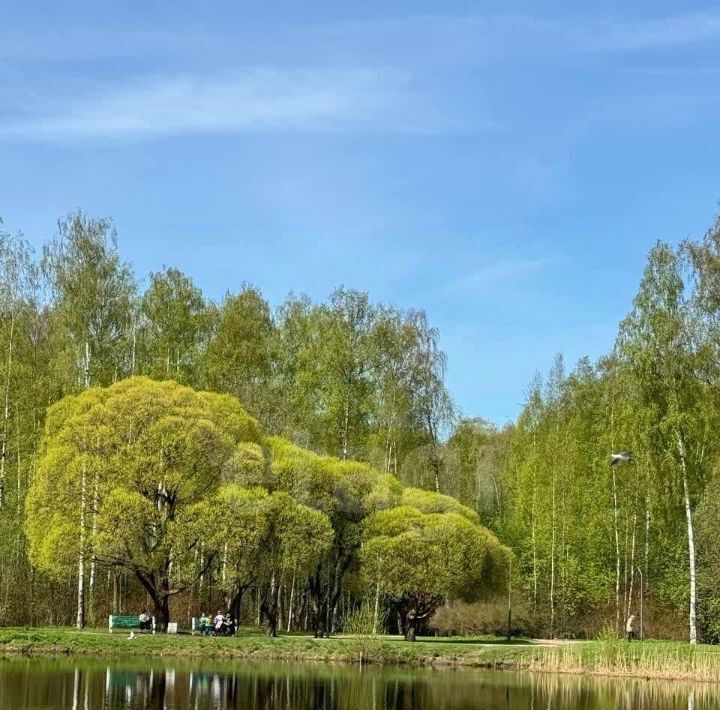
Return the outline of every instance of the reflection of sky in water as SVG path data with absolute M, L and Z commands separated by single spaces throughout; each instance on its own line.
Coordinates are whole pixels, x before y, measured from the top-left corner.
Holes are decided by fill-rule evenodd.
M 466 670 L 413 670 L 279 664 L 180 662 L 169 665 L 150 660 L 106 663 L 95 661 L 0 659 L 0 710 L 41 710 L 67 709 L 78 710 L 296 710 L 450 710 L 526 710 L 541 708 L 551 710 L 663 710 L 720 708 L 720 690 L 713 684 L 657 683 L 648 681 L 597 679 L 570 676 L 517 674 Z

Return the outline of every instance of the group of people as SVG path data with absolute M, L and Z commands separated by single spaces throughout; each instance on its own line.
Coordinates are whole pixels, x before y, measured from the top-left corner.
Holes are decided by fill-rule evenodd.
M 212 621 L 207 613 L 202 613 L 200 619 L 200 633 L 204 636 L 234 636 L 236 629 L 235 621 L 231 618 L 230 614 L 223 614 L 219 609 Z

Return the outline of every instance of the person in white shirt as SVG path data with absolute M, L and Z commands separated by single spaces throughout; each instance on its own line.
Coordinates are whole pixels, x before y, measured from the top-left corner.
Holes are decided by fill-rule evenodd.
M 222 612 L 219 610 L 213 620 L 214 626 L 215 635 L 221 635 L 225 618 Z
M 634 628 L 635 616 L 631 615 L 627 620 L 626 627 L 626 637 L 628 641 L 631 641 L 636 637 Z

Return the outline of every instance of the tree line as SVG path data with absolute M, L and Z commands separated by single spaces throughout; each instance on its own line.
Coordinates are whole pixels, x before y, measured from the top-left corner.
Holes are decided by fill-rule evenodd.
M 643 609 L 645 634 L 720 641 L 720 600 L 715 583 L 720 567 L 718 448 L 720 351 L 720 221 L 702 238 L 673 246 L 659 241 L 652 249 L 636 295 L 608 354 L 594 362 L 585 358 L 568 371 L 560 355 L 547 376 L 532 381 L 519 419 L 504 427 L 458 416 L 445 386 L 446 358 L 424 313 L 375 303 L 365 293 L 339 288 L 323 304 L 292 294 L 274 311 L 256 287 L 245 285 L 216 304 L 207 299 L 187 275 L 171 268 L 152 274 L 144 291 L 120 255 L 111 222 L 75 212 L 61 221 L 55 236 L 36 258 L 22 238 L 4 233 L 0 242 L 2 329 L 0 476 L 0 621 L 4 623 L 68 623 L 76 620 L 80 579 L 84 580 L 88 620 L 96 624 L 109 609 L 126 609 L 153 595 L 130 567 L 108 565 L 95 498 L 95 474 L 85 474 L 85 538 L 81 546 L 75 529 L 63 573 L 42 562 L 30 528 L 23 530 L 28 489 L 45 471 L 48 408 L 63 400 L 121 384 L 132 375 L 146 388 L 162 380 L 232 398 L 256 424 L 259 438 L 236 440 L 231 456 L 236 475 L 212 473 L 212 495 L 190 505 L 210 505 L 219 527 L 192 534 L 192 565 L 178 563 L 173 607 L 188 615 L 217 602 L 238 609 L 245 619 L 326 633 L 354 610 L 370 606 L 375 624 L 386 614 L 386 628 L 407 626 L 409 609 L 426 625 L 435 608 L 434 626 L 443 631 L 504 631 L 507 621 L 505 603 L 464 604 L 462 563 L 427 558 L 445 523 L 417 516 L 454 512 L 474 526 L 493 531 L 512 551 L 514 630 L 545 636 L 621 635 L 627 618 Z M 331 540 L 320 558 L 304 557 L 301 541 L 284 541 L 266 532 L 282 528 L 272 521 L 308 514 L 318 541 Z M 633 462 L 610 467 L 610 453 L 631 450 Z M 427 577 L 410 590 L 402 583 L 432 568 L 433 586 Z M 361 493 L 353 476 L 376 482 Z M 374 486 L 382 479 L 390 487 L 380 494 Z M 83 491 L 82 469 L 73 485 Z
M 234 397 L 133 376 L 106 388 L 93 387 L 50 406 L 37 467 L 26 500 L 26 528 L 32 565 L 58 581 L 77 580 L 77 627 L 84 627 L 86 608 L 94 603 L 92 583 L 98 574 L 126 575 L 141 586 L 152 601 L 158 629 L 166 630 L 171 617 L 171 599 L 213 580 L 228 613 L 240 620 L 243 597 L 252 589 L 260 616 L 274 637 L 280 624 L 281 589 L 289 590 L 287 628 L 291 628 L 295 592 L 306 597 L 311 614 L 310 625 L 317 636 L 327 636 L 335 627 L 338 605 L 350 575 L 359 589 L 373 587 L 398 615 L 400 628 L 408 640 L 415 640 L 417 629 L 446 599 L 474 600 L 503 586 L 510 554 L 480 522 L 476 513 L 449 496 L 403 487 L 393 475 L 380 472 L 365 463 L 317 455 L 280 437 L 267 437 Z
M 66 623 L 72 619 L 97 623 L 110 608 L 119 609 L 136 590 L 127 575 L 108 574 L 93 553 L 76 558 L 75 580 L 62 579 L 30 554 L 23 522 L 28 490 L 41 473 L 42 445 L 48 408 L 66 398 L 140 376 L 230 395 L 240 401 L 250 416 L 262 424 L 263 437 L 279 437 L 323 456 L 367 462 L 376 471 L 438 492 L 443 484 L 442 441 L 454 418 L 453 405 L 444 383 L 446 360 L 438 345 L 438 334 L 422 311 L 405 311 L 371 301 L 368 294 L 340 287 L 323 303 L 313 303 L 306 295 L 291 295 L 273 310 L 256 287 L 246 284 L 214 304 L 187 275 L 172 267 L 150 274 L 144 290 L 118 248 L 117 235 L 110 219 L 90 217 L 79 211 L 60 219 L 55 234 L 36 255 L 21 235 L 0 231 L 0 336 L 2 340 L 0 454 L 0 623 Z M 81 549 L 87 547 L 87 536 L 99 540 L 94 497 L 101 483 L 90 472 L 76 481 L 87 524 Z M 207 602 L 219 588 L 213 572 L 203 575 Z M 351 566 L 357 562 L 353 556 L 339 564 Z M 254 599 L 259 599 L 257 584 L 252 584 Z M 330 596 L 340 595 L 338 584 Z
M 621 634 L 629 616 L 644 610 L 646 631 L 654 635 L 682 635 L 691 640 L 720 641 L 720 595 L 717 589 L 720 554 L 718 527 L 720 507 L 720 448 L 717 434 L 720 418 L 720 219 L 701 240 L 686 240 L 676 247 L 659 241 L 652 249 L 629 314 L 621 321 L 613 350 L 596 363 L 583 358 L 570 373 L 559 356 L 548 376 L 532 382 L 522 414 L 504 433 L 499 498 L 493 527 L 517 553 L 529 622 L 550 635 L 591 635 L 604 630 Z M 632 451 L 632 463 L 610 466 L 610 453 Z

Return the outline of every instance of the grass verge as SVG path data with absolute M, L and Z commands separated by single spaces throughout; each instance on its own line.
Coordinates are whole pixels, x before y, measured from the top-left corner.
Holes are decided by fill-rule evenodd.
M 78 631 L 74 629 L 58 628 L 29 629 L 0 629 L 0 655 L 75 655 L 113 657 L 160 657 L 299 661 L 315 663 L 361 663 L 423 667 L 449 666 L 503 670 L 532 671 L 719 682 L 720 678 L 720 648 L 709 646 L 691 646 L 687 643 L 650 641 L 629 643 L 622 641 L 601 641 L 551 646 L 525 641 L 508 644 L 502 640 L 478 637 L 421 639 L 411 644 L 395 637 L 337 637 L 329 639 L 315 639 L 306 635 L 292 634 L 273 639 L 253 631 L 243 631 L 236 638 L 206 638 L 184 635 L 141 635 L 130 641 L 124 633 L 110 635 L 104 630 Z

